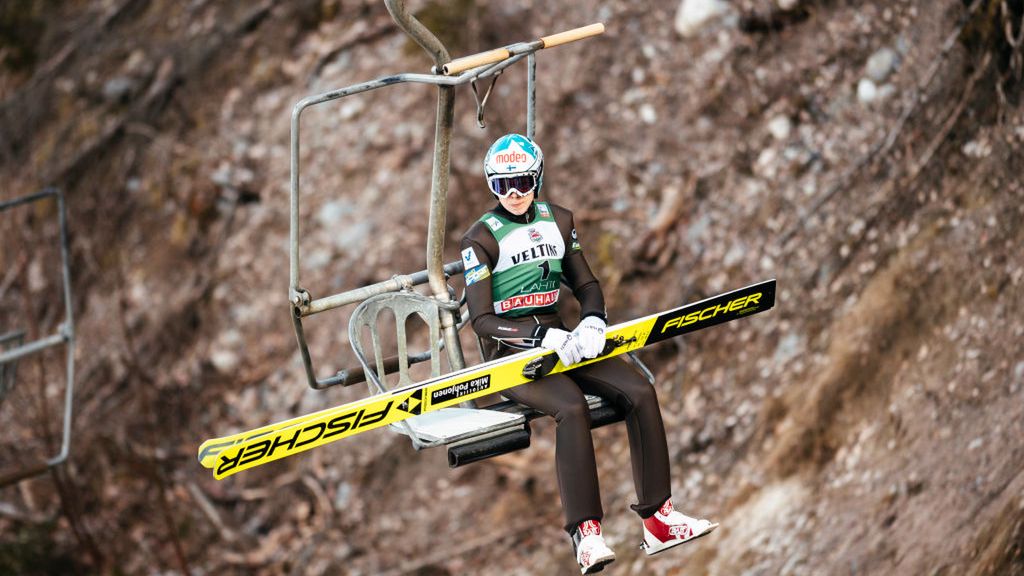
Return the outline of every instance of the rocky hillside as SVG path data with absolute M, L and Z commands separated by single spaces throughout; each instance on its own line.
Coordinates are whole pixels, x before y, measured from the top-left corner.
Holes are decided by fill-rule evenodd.
M 775 311 L 651 348 L 642 355 L 655 372 L 670 445 L 677 507 L 722 522 L 719 532 L 671 553 L 648 558 L 636 548 L 639 535 L 624 427 L 595 430 L 614 574 L 1024 574 L 1024 225 L 1023 1 L 1019 0 L 776 0 L 539 3 L 429 0 L 408 4 L 458 56 L 602 20 L 609 30 L 601 38 L 540 53 L 537 138 L 547 154 L 546 198 L 573 208 L 587 256 L 601 280 L 615 322 L 775 276 L 780 286 Z M 387 574 L 572 574 L 576 570 L 562 524 L 555 478 L 553 422 L 536 421 L 531 449 L 451 471 L 441 450 L 416 453 L 401 436 L 376 431 L 217 482 L 194 461 L 199 441 L 360 398 L 364 387 L 314 392 L 306 387 L 288 315 L 289 120 L 292 104 L 308 95 L 401 71 L 429 71 L 430 61 L 395 25 L 377 0 L 302 0 L 286 3 L 11 0 L 0 11 L 0 201 L 56 184 L 67 194 L 78 344 L 74 436 L 70 461 L 56 472 L 0 489 L 0 573 Z M 424 86 L 402 86 L 315 109 L 303 116 L 303 284 L 317 297 L 423 268 L 436 91 Z M 35 336 L 51 333 L 60 320 L 59 277 L 35 261 L 55 262 L 52 203 L 0 214 L 0 333 L 22 326 Z M 525 130 L 525 68 L 516 66 L 500 77 L 479 130 L 470 89 L 458 89 L 445 256 L 454 261 L 461 232 L 492 202 L 478 168 L 487 145 L 504 132 Z M 0 403 L 3 467 L 55 447 L 62 365 L 58 352 L 19 366 L 18 390 Z M 321 374 L 353 365 L 343 311 L 312 317 L 306 331 Z

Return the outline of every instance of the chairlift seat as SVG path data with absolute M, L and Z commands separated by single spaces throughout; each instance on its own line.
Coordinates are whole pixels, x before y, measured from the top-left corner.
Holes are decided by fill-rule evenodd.
M 349 337 L 356 356 L 363 368 L 371 393 L 387 392 L 383 349 L 377 323 L 380 313 L 390 311 L 394 316 L 398 353 L 398 387 L 414 383 L 409 371 L 409 358 L 406 326 L 408 318 L 415 315 L 421 318 L 427 326 L 430 347 L 431 377 L 440 377 L 440 356 L 443 349 L 439 326 L 441 310 L 437 301 L 413 291 L 403 291 L 372 296 L 359 305 L 353 313 L 349 323 Z M 409 436 L 417 449 L 449 444 L 483 434 L 500 433 L 523 428 L 527 419 L 521 414 L 476 409 L 451 407 L 413 417 L 390 425 L 391 430 Z M 375 366 L 371 369 L 365 352 L 361 335 L 365 327 L 370 331 Z
M 502 411 L 490 409 L 477 409 L 452 407 L 438 410 L 407 419 L 409 426 L 420 439 L 435 445 L 446 445 L 487 434 L 502 433 L 523 428 L 527 421 L 525 414 L 513 411 Z M 396 431 L 406 434 L 406 431 L 396 427 Z

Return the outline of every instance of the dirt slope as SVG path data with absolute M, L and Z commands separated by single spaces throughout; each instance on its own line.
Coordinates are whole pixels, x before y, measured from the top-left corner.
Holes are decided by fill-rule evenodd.
M 599 20 L 609 25 L 605 37 L 539 57 L 538 138 L 548 157 L 544 195 L 574 208 L 584 246 L 616 322 L 768 277 L 779 278 L 777 310 L 644 352 L 655 373 L 670 442 L 677 507 L 721 521 L 715 535 L 671 554 L 647 559 L 641 552 L 623 427 L 596 430 L 608 539 L 619 555 L 616 574 L 1024 574 L 1024 290 L 1024 208 L 1021 1 L 805 1 L 789 12 L 743 0 L 687 38 L 674 30 L 677 3 L 409 2 L 457 56 Z M 67 191 L 78 336 L 75 441 L 70 463 L 59 472 L 0 490 L 0 573 L 572 574 L 576 570 L 560 527 L 552 422 L 537 422 L 531 449 L 451 472 L 441 451 L 415 452 L 398 436 L 375 432 L 216 483 L 194 461 L 200 440 L 360 398 L 363 389 L 307 390 L 286 307 L 290 106 L 307 95 L 396 72 L 428 70 L 429 61 L 391 22 L 382 2 L 59 2 L 18 0 L 0 11 L 0 198 L 8 199 L 53 183 Z M 435 93 L 411 86 L 309 112 L 303 119 L 303 285 L 321 296 L 423 268 Z M 458 92 L 446 255 L 454 261 L 461 232 L 491 202 L 478 171 L 482 152 L 498 134 L 524 129 L 524 70 L 513 69 L 500 78 L 480 131 L 468 88 Z M 53 242 L 52 206 L 0 216 L 3 321 L 42 333 L 59 322 L 59 309 L 45 297 L 59 279 L 32 271 L 31 241 Z M 311 319 L 307 331 L 322 375 L 353 364 L 342 313 Z M 59 356 L 25 369 L 25 388 L 59 390 Z M 4 428 L 31 435 L 40 423 L 5 403 Z

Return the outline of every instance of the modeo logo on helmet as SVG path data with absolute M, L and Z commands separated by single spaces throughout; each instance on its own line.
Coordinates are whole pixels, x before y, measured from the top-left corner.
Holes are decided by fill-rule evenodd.
M 515 150 L 510 150 L 510 151 L 499 153 L 494 156 L 494 160 L 498 163 L 508 163 L 512 164 L 525 163 L 532 161 L 532 157 L 523 152 Z

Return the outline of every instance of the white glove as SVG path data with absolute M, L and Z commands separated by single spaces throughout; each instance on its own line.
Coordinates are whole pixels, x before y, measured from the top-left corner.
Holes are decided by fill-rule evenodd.
M 595 316 L 588 316 L 581 321 L 572 334 L 579 340 L 579 347 L 582 354 L 583 358 L 590 359 L 595 358 L 603 351 L 605 344 L 606 322 L 600 318 Z
M 546 333 L 541 343 L 543 348 L 556 352 L 560 360 L 564 366 L 570 366 L 581 361 L 582 357 L 581 351 L 577 340 L 572 333 L 556 328 L 549 328 Z

